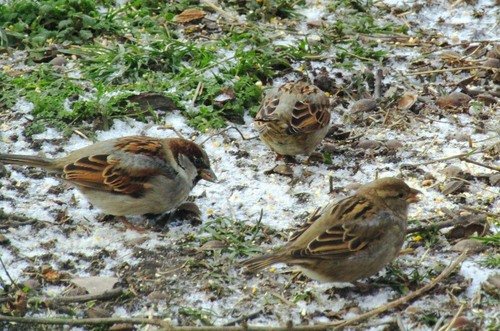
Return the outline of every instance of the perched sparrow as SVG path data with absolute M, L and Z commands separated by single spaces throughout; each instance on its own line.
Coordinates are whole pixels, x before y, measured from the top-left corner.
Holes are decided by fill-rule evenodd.
M 217 178 L 211 169 L 207 154 L 200 146 L 188 140 L 177 138 L 160 139 L 142 136 L 130 136 L 99 142 L 75 151 L 62 158 L 51 159 L 34 156 L 7 154 L 0 154 L 0 163 L 34 166 L 58 173 L 62 178 L 75 185 L 88 199 L 92 204 L 107 214 L 118 216 L 150 214 L 160 214 L 174 209 L 186 200 L 190 191 L 201 178 L 212 182 Z
M 335 203 L 331 203 L 321 210 L 316 210 L 306 223 L 295 232 L 287 244 L 273 253 L 244 261 L 243 264 L 249 272 L 256 272 L 275 263 L 285 263 L 300 267 L 304 274 L 315 280 L 330 282 L 352 282 L 358 279 L 370 276 L 376 273 L 397 256 L 403 244 L 407 223 L 407 212 L 409 204 L 418 201 L 417 195 L 419 191 L 411 188 L 401 180 L 394 178 L 382 178 L 363 186 L 353 195 Z
M 290 82 L 271 90 L 262 101 L 261 106 L 255 118 L 255 124 L 261 139 L 265 143 L 280 156 L 287 155 L 293 156 L 299 154 L 310 155 L 326 135 L 329 129 L 330 115 L 330 103 L 325 93 L 315 86 L 304 82 Z

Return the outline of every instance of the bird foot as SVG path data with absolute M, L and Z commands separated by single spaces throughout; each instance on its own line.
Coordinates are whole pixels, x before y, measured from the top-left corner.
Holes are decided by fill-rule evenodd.
M 319 152 L 312 152 L 304 163 L 305 165 L 309 165 L 320 162 L 323 162 L 324 160 L 323 154 Z

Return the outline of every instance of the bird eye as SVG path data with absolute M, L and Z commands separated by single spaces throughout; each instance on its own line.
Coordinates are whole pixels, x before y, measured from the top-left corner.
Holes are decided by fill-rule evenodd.
M 405 197 L 405 193 L 404 192 L 400 192 L 399 194 L 398 192 L 397 198 L 400 198 L 401 199 Z
M 194 160 L 194 164 L 196 167 L 200 167 L 203 166 L 203 162 L 202 159 L 198 158 L 195 158 Z

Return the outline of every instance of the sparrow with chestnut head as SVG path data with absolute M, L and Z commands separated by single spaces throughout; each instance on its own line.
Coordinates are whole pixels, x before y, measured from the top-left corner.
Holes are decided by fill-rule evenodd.
M 78 188 L 92 204 L 107 214 L 118 216 L 153 214 L 158 214 L 173 210 L 186 200 L 191 190 L 200 179 L 215 181 L 216 177 L 210 166 L 210 162 L 206 153 L 200 146 L 189 140 L 178 138 L 161 139 L 143 136 L 131 136 L 99 142 L 74 151 L 63 157 L 54 159 L 33 156 L 10 154 L 0 154 L 0 163 L 39 167 L 55 173 Z

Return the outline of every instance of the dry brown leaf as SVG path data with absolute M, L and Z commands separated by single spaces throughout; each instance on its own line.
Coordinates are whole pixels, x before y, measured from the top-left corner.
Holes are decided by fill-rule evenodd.
M 372 99 L 362 99 L 357 101 L 352 105 L 351 109 L 351 113 L 366 112 L 373 111 L 377 109 L 378 107 L 376 100 Z
M 199 249 L 201 251 L 208 251 L 217 249 L 221 249 L 227 247 L 227 244 L 222 241 L 216 240 L 211 240 L 202 245 Z
M 263 173 L 267 174 L 271 174 L 273 173 L 285 176 L 293 177 L 293 170 L 290 166 L 281 164 L 276 166 L 270 170 L 268 170 Z
M 496 274 L 491 274 L 487 279 L 486 281 L 481 284 L 484 291 L 489 294 L 497 298 L 500 298 L 500 273 L 494 273 Z
M 436 102 L 437 105 L 441 108 L 446 109 L 459 108 L 464 107 L 468 104 L 471 99 L 471 97 L 464 93 L 460 92 L 454 92 L 450 94 L 445 96 L 439 97 Z
M 44 280 L 50 283 L 55 283 L 61 280 L 62 274 L 58 271 L 54 270 L 53 268 L 48 266 L 49 267 L 46 267 L 42 268 L 42 276 Z
M 412 92 L 407 92 L 403 94 L 403 95 L 398 101 L 397 105 L 399 109 L 406 110 L 410 109 L 415 103 L 416 102 L 418 97 L 417 94 L 416 94 Z
M 487 222 L 486 215 L 469 215 L 464 223 L 456 225 L 448 232 L 444 235 L 449 240 L 455 240 L 459 239 L 468 238 L 474 235 L 478 236 L 482 236 L 486 235 L 489 231 L 489 223 Z
M 467 189 L 467 183 L 463 181 L 459 180 L 451 180 L 444 184 L 443 189 L 442 187 L 441 191 L 444 195 L 448 195 L 457 194 L 463 192 Z
M 168 98 L 161 94 L 157 93 L 147 93 L 141 93 L 137 95 L 133 95 L 127 98 L 129 102 L 136 103 L 144 110 L 151 108 L 155 110 L 168 111 L 172 111 L 179 108 L 172 99 Z
M 173 21 L 179 23 L 186 23 L 201 19 L 207 14 L 202 10 L 193 8 L 191 9 L 187 9 L 182 12 L 174 17 Z
M 9 299 L 5 304 L 1 306 L 1 310 L 3 314 L 7 314 L 17 316 L 21 316 L 25 314 L 27 307 L 27 294 L 21 290 L 18 290 L 14 295 L 14 297 Z

